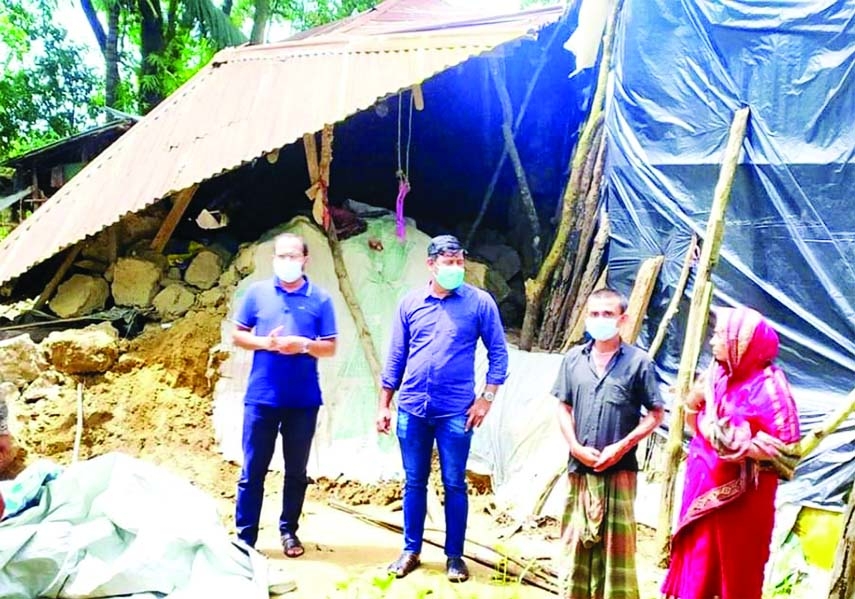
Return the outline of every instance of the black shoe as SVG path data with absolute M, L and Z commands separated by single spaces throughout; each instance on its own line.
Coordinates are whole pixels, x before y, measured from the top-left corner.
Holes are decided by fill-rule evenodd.
M 446 567 L 447 577 L 451 582 L 464 582 L 468 580 L 470 576 L 468 568 L 462 557 L 451 557 L 447 559 Z
M 403 578 L 414 570 L 420 566 L 419 554 L 414 553 L 412 552 L 404 551 L 398 558 L 397 560 L 388 566 L 388 571 L 394 573 L 397 578 Z

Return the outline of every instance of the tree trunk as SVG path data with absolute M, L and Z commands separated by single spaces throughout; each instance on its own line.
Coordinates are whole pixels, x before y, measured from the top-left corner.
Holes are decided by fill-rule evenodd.
M 103 54 L 106 50 L 106 35 L 101 24 L 96 10 L 91 1 L 92 0 L 81 0 L 81 6 L 89 24 L 96 38 L 99 47 Z
M 117 1 L 109 6 L 108 21 L 108 26 L 104 50 L 105 70 L 105 104 L 109 107 L 115 107 L 117 100 L 117 93 L 119 81 L 119 76 L 118 63 L 119 59 L 118 52 L 118 35 L 120 11 L 121 10 Z
M 139 0 L 138 5 L 141 22 L 140 110 L 143 114 L 147 113 L 163 99 L 162 91 L 159 80 L 160 76 L 160 69 L 156 63 L 158 57 L 162 55 L 165 45 L 163 27 L 163 20 L 160 3 L 152 0 Z
M 855 594 L 855 544 L 855 496 L 855 488 L 850 493 L 848 504 L 844 517 L 844 525 L 843 534 L 838 545 L 831 574 L 831 585 L 828 597 L 832 599 L 851 599 Z
M 250 39 L 250 44 L 259 44 L 265 42 L 265 36 L 270 13 L 270 4 L 269 0 L 255 0 L 255 10 L 252 29 Z

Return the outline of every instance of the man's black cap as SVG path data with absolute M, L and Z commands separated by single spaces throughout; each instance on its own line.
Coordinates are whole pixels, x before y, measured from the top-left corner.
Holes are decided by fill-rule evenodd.
M 466 254 L 466 251 L 456 237 L 452 235 L 440 235 L 431 239 L 427 249 L 428 257 L 433 258 L 437 257 L 439 255 L 449 253 L 455 254 L 462 251 Z

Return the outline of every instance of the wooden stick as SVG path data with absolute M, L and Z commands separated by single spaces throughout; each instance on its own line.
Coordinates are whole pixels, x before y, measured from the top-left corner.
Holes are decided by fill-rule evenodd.
M 817 427 L 812 430 L 799 441 L 798 446 L 798 452 L 802 459 L 806 457 L 819 445 L 821 441 L 830 435 L 840 427 L 855 410 L 855 389 L 852 390 L 846 398 L 846 400 L 837 411 L 833 413 Z
M 635 342 L 639 334 L 660 271 L 665 257 L 660 255 L 645 260 L 640 266 L 632 292 L 628 301 L 627 317 L 621 329 L 621 336 L 624 342 L 631 344 Z
M 109 264 L 114 264 L 117 262 L 118 254 L 118 245 L 117 230 L 118 224 L 115 224 L 107 228 L 108 263 Z
M 83 242 L 78 242 L 77 244 L 68 249 L 62 263 L 49 281 L 40 295 L 34 304 L 31 310 L 38 310 L 48 302 L 54 293 L 83 247 Z
M 518 558 L 500 553 L 493 548 L 466 537 L 466 543 L 484 550 L 500 558 L 499 560 L 490 559 L 469 551 L 464 551 L 464 556 L 495 571 L 504 562 L 511 564 L 523 571 L 516 574 L 521 577 L 521 581 L 554 593 L 558 587 L 557 576 L 549 570 L 541 566 L 533 568 Z M 333 508 L 353 516 L 362 521 L 397 533 L 402 533 L 403 529 L 400 525 L 365 513 L 340 503 L 332 501 L 328 503 Z M 423 539 L 426 543 L 440 548 L 444 548 L 444 543 L 433 539 L 427 534 Z M 443 530 L 425 528 L 425 533 L 443 533 Z
M 370 330 L 360 305 L 354 288 L 348 272 L 334 222 L 330 218 L 330 226 L 326 229 L 328 244 L 332 254 L 334 269 L 337 276 L 340 291 L 354 322 L 363 352 L 369 367 L 376 392 L 379 393 L 379 383 L 382 371 L 378 353 Z M 333 157 L 332 145 L 333 141 L 333 126 L 325 125 L 322 140 L 321 159 L 318 165 L 317 154 L 310 154 L 310 150 L 316 150 L 313 135 L 304 138 L 304 142 L 310 177 L 321 177 L 329 180 L 331 164 Z
M 569 313 L 575 302 L 581 277 L 581 273 L 585 266 L 596 224 L 596 207 L 599 197 L 599 181 L 602 176 L 601 161 L 604 155 L 603 123 L 601 118 L 596 129 L 592 148 L 585 165 L 581 181 L 580 197 L 586 197 L 584 204 L 580 200 L 574 208 L 571 219 L 574 223 L 574 229 L 568 239 L 561 269 L 557 269 L 548 292 L 538 339 L 538 343 L 541 348 L 551 350 L 559 349 L 564 340 L 566 323 Z M 588 205 L 592 198 L 596 198 L 593 209 Z M 560 212 L 555 219 L 560 219 Z
M 581 176 L 587 155 L 591 149 L 595 125 L 603 112 L 608 75 L 610 66 L 615 25 L 622 2 L 618 0 L 608 21 L 603 39 L 603 52 L 594 96 L 589 113 L 573 155 L 570 179 L 563 195 L 561 219 L 552 245 L 541 266 L 536 277 L 525 282 L 526 307 L 520 339 L 520 348 L 528 352 L 532 347 L 540 318 L 542 294 L 564 252 L 572 225 L 572 215 L 579 197 Z
M 610 225 L 607 213 L 603 213 L 597 234 L 594 241 L 594 245 L 589 255 L 587 265 L 573 309 L 570 314 L 570 325 L 567 329 L 562 351 L 567 351 L 571 346 L 582 338 L 584 332 L 585 308 L 588 298 L 593 291 L 605 285 L 606 281 L 606 269 L 597 277 L 610 232 Z
M 648 354 L 651 358 L 655 357 L 663 342 L 670 322 L 678 311 L 691 270 L 691 266 L 694 261 L 698 246 L 698 238 L 696 234 L 693 234 L 692 239 L 684 260 L 679 278 L 676 285 L 674 293 L 670 300 L 659 326 L 655 337 L 648 350 Z
M 501 105 L 503 116 L 502 131 L 504 139 L 505 149 L 511 160 L 518 183 L 522 205 L 529 222 L 532 239 L 533 254 L 535 263 L 539 263 L 541 259 L 540 239 L 541 235 L 539 220 L 525 172 L 514 138 L 514 134 L 512 126 L 513 118 L 511 99 L 503 76 L 499 68 L 498 59 L 492 57 L 489 61 L 490 73 Z
M 558 36 L 561 27 L 555 27 L 547 43 L 531 78 L 528 83 L 527 88 L 514 122 L 514 136 L 518 132 L 521 122 L 525 115 L 535 87 L 544 68 L 548 62 L 549 52 Z M 471 247 L 475 235 L 486 213 L 508 155 L 507 148 L 505 145 L 494 170 L 493 175 L 488 185 L 478 214 L 474 220 L 466 239 L 466 247 Z
M 315 133 L 307 133 L 303 135 L 304 150 L 307 160 L 307 164 L 309 175 L 310 185 L 315 183 L 319 179 L 320 175 L 317 152 Z
M 696 275 L 695 288 L 690 309 L 675 391 L 675 400 L 672 406 L 668 440 L 666 446 L 666 467 L 662 483 L 662 495 L 660 504 L 659 523 L 656 534 L 656 545 L 661 563 L 667 563 L 670 546 L 671 526 L 673 514 L 674 488 L 677 471 L 681 457 L 684 425 L 684 402 L 694 378 L 701 345 L 708 318 L 713 288 L 710 278 L 713 268 L 717 262 L 724 231 L 726 210 L 748 122 L 749 109 L 745 107 L 735 111 L 718 180 L 716 186 Z
M 72 463 L 76 463 L 79 458 L 79 453 L 83 430 L 83 382 L 78 383 L 77 394 L 77 416 L 72 458 Z
M 851 599 L 855 594 L 855 492 L 850 492 L 848 503 L 843 520 L 843 532 L 835 553 L 831 575 L 831 581 L 828 599 Z
M 422 88 L 420 84 L 416 84 L 411 86 L 411 90 L 413 101 L 414 108 L 418 111 L 423 111 L 425 107 L 424 98 Z
M 180 221 L 193 198 L 198 188 L 198 183 L 178 192 L 172 196 L 173 203 L 169 212 L 163 222 L 160 229 L 151 243 L 150 247 L 154 252 L 158 253 L 162 252 Z

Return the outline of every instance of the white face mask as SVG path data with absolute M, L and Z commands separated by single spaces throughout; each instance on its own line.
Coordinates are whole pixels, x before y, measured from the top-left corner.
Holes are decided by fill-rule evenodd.
M 301 261 L 288 258 L 273 258 L 273 271 L 277 278 L 286 283 L 294 283 L 302 277 L 303 273 L 303 265 Z
M 597 341 L 605 341 L 614 338 L 618 333 L 618 318 L 594 317 L 588 317 L 586 320 L 586 329 L 593 339 Z

